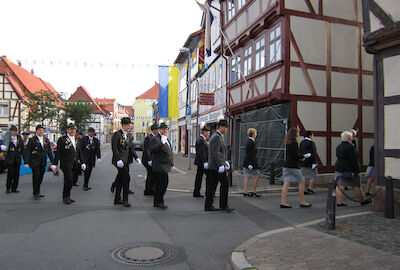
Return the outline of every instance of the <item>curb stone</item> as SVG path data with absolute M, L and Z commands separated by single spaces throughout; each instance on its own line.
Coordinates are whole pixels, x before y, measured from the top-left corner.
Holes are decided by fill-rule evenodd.
M 249 247 L 257 242 L 261 239 L 269 236 L 275 234 L 281 233 L 287 231 L 293 230 L 297 228 L 301 228 L 315 224 L 321 222 L 325 220 L 325 218 L 321 218 L 316 220 L 296 225 L 264 232 L 254 236 L 241 243 L 241 244 L 232 251 L 231 256 L 231 263 L 234 270 L 258 270 L 258 268 L 249 263 L 245 257 L 245 253 Z M 335 218 L 337 219 L 341 219 L 349 217 L 361 215 L 365 215 L 370 213 L 373 211 L 367 211 L 363 212 L 344 215 Z

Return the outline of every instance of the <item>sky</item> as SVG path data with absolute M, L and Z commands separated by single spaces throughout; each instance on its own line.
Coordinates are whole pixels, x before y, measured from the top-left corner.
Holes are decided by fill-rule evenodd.
M 34 69 L 34 74 L 51 83 L 58 92 L 66 93 L 67 98 L 80 86 L 84 86 L 94 98 L 116 98 L 118 102 L 125 105 L 133 104 L 135 98 L 153 86 L 158 79 L 158 65 L 172 65 L 189 34 L 200 29 L 202 13 L 195 0 L 114 0 L 110 1 L 98 0 L 23 0 L 11 1 L 1 0 L 2 39 L 0 43 L 0 55 L 4 55 L 16 64 L 19 59 L 26 70 Z

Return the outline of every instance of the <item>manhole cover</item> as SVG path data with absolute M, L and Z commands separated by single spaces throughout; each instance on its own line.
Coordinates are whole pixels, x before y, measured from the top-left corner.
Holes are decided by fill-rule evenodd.
M 178 255 L 176 249 L 169 246 L 157 243 L 134 243 L 118 248 L 112 252 L 112 258 L 117 262 L 131 265 L 140 266 L 149 266 L 156 265 L 167 262 L 173 259 Z

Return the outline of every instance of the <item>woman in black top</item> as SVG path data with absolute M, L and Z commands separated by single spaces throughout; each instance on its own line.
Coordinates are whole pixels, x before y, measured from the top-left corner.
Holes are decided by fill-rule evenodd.
M 249 138 L 245 146 L 245 155 L 243 163 L 243 173 L 245 177 L 244 186 L 244 191 L 243 195 L 246 197 L 260 197 L 260 195 L 256 193 L 256 189 L 257 185 L 260 175 L 257 159 L 257 149 L 255 141 L 257 134 L 257 130 L 253 128 L 249 128 L 247 132 Z M 254 179 L 252 192 L 248 193 L 248 186 L 249 180 L 253 177 Z
M 356 153 L 356 149 L 352 143 L 353 137 L 351 132 L 346 131 L 341 134 L 342 142 L 336 149 L 336 154 L 337 160 L 335 166 L 336 175 L 336 179 L 338 187 L 336 188 L 337 206 L 347 206 L 343 202 L 343 195 L 341 190 L 344 190 L 345 186 L 353 186 L 355 195 L 359 198 L 360 202 L 364 200 L 360 188 L 359 167 Z
M 290 128 L 285 138 L 284 142 L 286 146 L 286 156 L 283 169 L 282 175 L 282 179 L 284 183 L 282 190 L 280 208 L 292 208 L 288 204 L 286 200 L 288 189 L 290 185 L 290 182 L 298 182 L 298 189 L 300 197 L 300 207 L 309 207 L 312 205 L 304 200 L 304 193 L 305 183 L 299 165 L 299 161 L 306 157 L 310 157 L 311 154 L 300 155 L 299 151 L 298 140 L 299 132 L 297 128 Z
M 315 144 L 313 140 L 313 135 L 311 131 L 306 131 L 304 135 L 304 140 L 300 142 L 300 154 L 303 156 L 308 153 L 312 154 L 307 158 L 300 162 L 300 166 L 301 172 L 305 181 L 309 179 L 308 191 L 303 192 L 306 194 L 315 194 L 313 189 L 313 185 L 315 180 L 318 176 L 316 156 L 316 148 Z

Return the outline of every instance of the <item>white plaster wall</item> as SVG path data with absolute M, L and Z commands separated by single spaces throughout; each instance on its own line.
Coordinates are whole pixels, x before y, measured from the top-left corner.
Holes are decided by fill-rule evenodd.
M 363 131 L 366 132 L 374 133 L 374 110 L 373 106 L 363 106 L 362 109 L 363 116 L 362 123 L 363 127 Z
M 373 76 L 367 75 L 363 75 L 362 78 L 362 90 L 363 94 L 362 98 L 365 99 L 372 100 L 374 99 L 373 86 Z
M 297 106 L 297 113 L 301 122 L 306 130 L 322 131 L 326 131 L 326 107 L 327 109 L 326 103 L 314 102 L 298 101 Z
M 235 104 L 240 102 L 240 94 L 241 88 L 239 87 L 237 88 L 235 88 L 230 91 L 231 97 L 232 95 L 233 103 Z M 233 105 L 232 103 L 231 105 Z
M 335 17 L 349 20 L 353 20 L 354 18 L 355 11 L 354 10 L 354 4 L 353 0 L 324 0 L 323 3 L 323 14 L 326 16 Z
M 373 56 L 372 54 L 368 54 L 363 47 L 361 48 L 362 56 L 361 54 L 362 60 L 362 66 L 364 70 L 373 71 Z
M 326 156 L 326 151 L 327 153 L 326 146 L 326 137 L 314 137 L 314 141 L 317 149 L 317 152 L 321 161 L 325 166 L 327 161 Z
M 273 71 L 268 73 L 268 92 L 272 91 L 273 88 L 275 84 L 277 78 L 280 71 L 280 69 Z M 277 88 L 280 88 L 281 86 L 281 80 L 278 84 Z
M 384 88 L 385 86 L 384 92 L 385 96 L 387 96 L 400 95 L 400 55 L 395 56 L 386 58 L 383 60 L 384 76 Z
M 10 84 L 4 84 L 4 90 L 7 91 L 14 91 L 14 90 L 11 86 Z M 9 83 L 9 82 L 6 78 L 5 83 Z
M 331 91 L 332 97 L 350 98 L 354 99 L 358 98 L 358 79 L 357 74 L 349 74 L 334 72 L 332 72 L 331 79 L 332 84 Z
M 400 19 L 400 5 L 399 0 L 375 0 L 375 2 L 387 12 L 396 20 L 399 21 Z
M 391 176 L 398 179 L 400 178 L 400 169 L 399 171 L 400 165 L 400 159 L 392 158 L 385 158 L 385 176 Z
M 308 95 L 312 95 L 311 89 L 309 87 L 306 81 L 305 76 L 301 68 L 291 67 L 290 76 L 290 94 Z M 313 84 L 318 96 L 326 96 L 326 71 L 314 70 L 309 69 L 308 72 L 311 78 Z
M 309 10 L 304 0 L 291 1 L 286 0 L 285 3 L 285 8 L 288 9 L 296 10 L 305 12 L 309 12 Z
M 246 18 L 246 12 L 243 12 L 239 17 L 238 16 L 236 20 L 237 28 L 238 33 L 240 33 L 245 29 L 247 25 Z
M 384 107 L 385 123 L 385 130 L 384 134 L 385 138 L 384 137 L 385 143 L 385 149 L 400 149 L 400 141 L 399 137 L 400 131 L 400 123 L 399 118 L 400 108 L 400 104 L 395 104 L 391 105 L 387 105 Z
M 343 104 L 333 103 L 332 106 L 332 131 L 342 132 L 343 131 L 352 129 L 358 117 L 357 112 L 357 105 L 349 104 Z
M 373 32 L 379 30 L 379 29 L 384 27 L 384 26 L 376 16 L 371 12 L 369 13 L 370 15 L 370 28 L 371 26 L 370 31 Z
M 256 18 L 260 16 L 260 14 L 259 1 L 263 1 L 261 0 L 256 0 L 250 5 L 248 11 L 249 17 L 249 21 L 250 23 L 254 21 Z M 266 6 L 267 4 L 268 3 L 263 4 Z M 264 0 L 263 2 L 265 2 Z
M 255 84 L 256 84 L 259 91 L 261 95 L 266 93 L 265 85 L 265 81 L 266 77 L 264 76 L 262 76 L 255 79 Z
M 235 22 L 230 25 L 230 26 L 226 28 L 225 33 L 228 40 L 231 41 L 236 35 L 235 26 Z
M 331 142 L 332 149 L 331 152 L 331 158 L 332 164 L 330 165 L 335 165 L 337 159 L 336 156 L 336 150 L 337 146 L 341 143 L 341 138 L 339 137 L 332 137 Z
M 332 58 L 332 66 L 352 68 L 357 68 L 358 66 L 357 62 L 358 52 L 358 39 L 357 37 L 358 33 L 357 28 L 353 26 L 349 26 L 341 24 L 337 24 L 331 23 L 331 35 L 332 44 L 331 42 Z M 351 1 L 345 0 L 349 2 Z
M 315 64 L 322 65 L 326 65 L 326 24 L 322 21 L 299 17 L 291 16 L 290 18 L 291 26 L 291 30 L 298 46 L 305 63 Z M 291 54 L 291 59 L 295 61 L 293 57 L 297 57 L 294 51 Z

